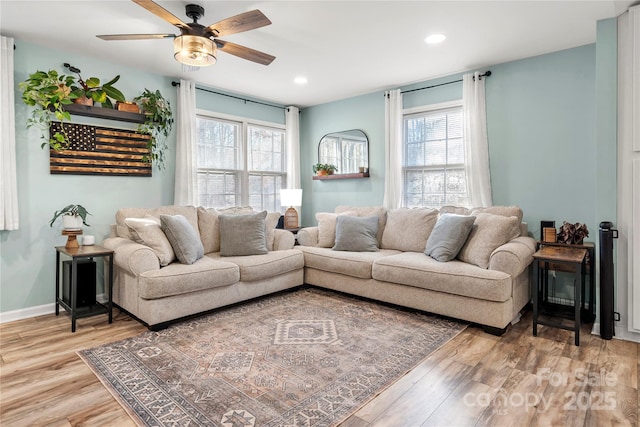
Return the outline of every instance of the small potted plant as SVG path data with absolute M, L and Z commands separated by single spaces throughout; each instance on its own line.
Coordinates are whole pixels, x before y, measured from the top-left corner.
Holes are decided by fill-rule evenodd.
M 149 155 L 142 159 L 147 162 L 155 162 L 159 169 L 164 169 L 164 153 L 167 148 L 166 140 L 171 130 L 174 121 L 169 101 L 163 97 L 158 89 L 154 92 L 145 88 L 144 92 L 139 96 L 134 99 L 141 108 L 146 121 L 138 126 L 137 131 L 143 134 L 151 135 L 147 147 L 150 151 Z
M 27 121 L 27 127 L 38 127 L 42 132 L 42 138 L 46 141 L 41 144 L 42 149 L 47 145 L 58 151 L 68 147 L 69 142 L 65 132 L 63 122 L 71 119 L 69 112 L 64 110 L 64 106 L 72 103 L 77 96 L 71 89 L 76 79 L 72 76 L 60 74 L 55 70 L 39 71 L 29 75 L 28 79 L 18 84 L 19 89 L 23 91 L 22 100 L 27 105 L 35 107 L 32 111 L 30 117 Z M 48 138 L 49 130 L 51 123 L 54 118 L 61 122 L 60 131 Z
M 564 221 L 558 232 L 557 237 L 557 241 L 561 243 L 569 244 L 582 245 L 585 237 L 589 237 L 589 232 L 586 225 L 581 223 L 577 223 L 573 224 Z
M 318 163 L 314 165 L 313 166 L 313 171 L 318 175 L 330 175 L 335 174 L 333 173 L 339 169 L 335 166 L 335 165 L 327 163 L 326 164 Z
M 76 96 L 74 102 L 86 105 L 92 105 L 96 102 L 101 104 L 102 107 L 114 109 L 114 105 L 112 99 L 119 102 L 125 102 L 125 97 L 122 92 L 113 86 L 119 79 L 121 75 L 118 75 L 108 82 L 101 85 L 99 78 L 91 77 L 85 80 L 81 75 L 81 70 L 67 63 L 63 63 L 64 67 L 77 75 L 77 82 L 79 86 L 75 85 L 71 87 L 72 91 Z
M 83 226 L 81 225 L 90 226 L 86 221 L 87 215 L 91 215 L 82 205 L 76 204 L 70 204 L 60 210 L 54 212 L 53 218 L 50 221 L 49 225 L 53 228 L 53 224 L 61 215 L 63 220 L 63 228 L 67 230 L 75 230 L 79 229 Z

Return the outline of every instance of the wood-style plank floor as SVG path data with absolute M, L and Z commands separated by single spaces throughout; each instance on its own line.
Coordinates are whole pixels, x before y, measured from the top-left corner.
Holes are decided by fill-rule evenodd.
M 579 347 L 574 346 L 572 332 L 540 326 L 538 337 L 532 337 L 530 311 L 502 337 L 491 336 L 474 327 L 469 327 L 344 422 L 343 427 L 384 426 L 595 426 L 638 425 L 640 354 L 638 344 L 617 340 L 606 341 L 589 333 L 589 326 L 584 326 Z M 71 334 L 69 317 L 49 315 L 0 325 L 0 426 L 134 426 L 133 421 L 76 354 L 78 350 L 137 335 L 147 329 L 126 315 L 115 310 L 114 323 L 109 326 L 104 315 L 79 320 L 77 332 Z

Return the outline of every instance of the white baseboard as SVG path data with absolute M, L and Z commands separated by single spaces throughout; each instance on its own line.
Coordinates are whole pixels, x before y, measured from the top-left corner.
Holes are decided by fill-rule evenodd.
M 0 324 L 6 323 L 14 321 L 21 320 L 33 317 L 55 313 L 55 303 L 50 303 L 48 304 L 32 307 L 5 312 L 0 313 Z
M 640 343 L 640 334 L 626 330 L 626 327 L 621 327 L 616 325 L 614 328 L 614 339 L 617 339 Z M 592 330 L 592 334 L 600 335 L 600 323 L 594 323 Z
M 19 320 L 55 313 L 55 302 L 43 305 L 10 311 L 0 313 L 0 324 L 6 323 Z M 96 301 L 103 303 L 107 302 L 106 294 L 102 293 L 96 296 Z M 60 308 L 63 312 L 64 309 Z

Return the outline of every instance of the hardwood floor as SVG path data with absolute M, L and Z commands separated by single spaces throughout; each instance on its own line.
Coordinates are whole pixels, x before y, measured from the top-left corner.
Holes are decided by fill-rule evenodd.
M 485 426 L 570 426 L 637 425 L 639 401 L 638 389 L 640 354 L 638 344 L 617 340 L 606 341 L 589 333 L 589 326 L 583 327 L 580 347 L 573 346 L 573 334 L 567 331 L 540 326 L 538 337 L 533 337 L 531 331 L 531 314 L 527 313 L 519 323 L 510 327 L 503 337 L 491 336 L 474 327 L 469 327 L 344 422 L 343 427 L 386 426 Z M 77 355 L 75 351 L 134 336 L 147 329 L 116 309 L 113 324 L 109 325 L 104 315 L 79 320 L 77 333 L 71 334 L 69 317 L 49 315 L 0 325 L 0 425 L 5 426 L 134 426 L 132 420 Z

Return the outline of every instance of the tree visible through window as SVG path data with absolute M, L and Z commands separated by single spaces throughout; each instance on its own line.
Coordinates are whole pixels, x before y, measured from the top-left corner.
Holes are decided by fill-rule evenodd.
M 198 197 L 200 206 L 209 207 L 221 207 L 250 205 L 257 210 L 282 211 L 280 204 L 280 191 L 286 181 L 284 129 L 266 126 L 202 116 L 198 116 L 196 123 L 197 131 Z
M 403 207 L 426 207 L 439 208 L 445 205 L 469 206 L 466 178 L 462 112 L 462 106 L 451 108 L 427 111 L 404 116 L 404 158 L 403 162 L 404 192 Z

